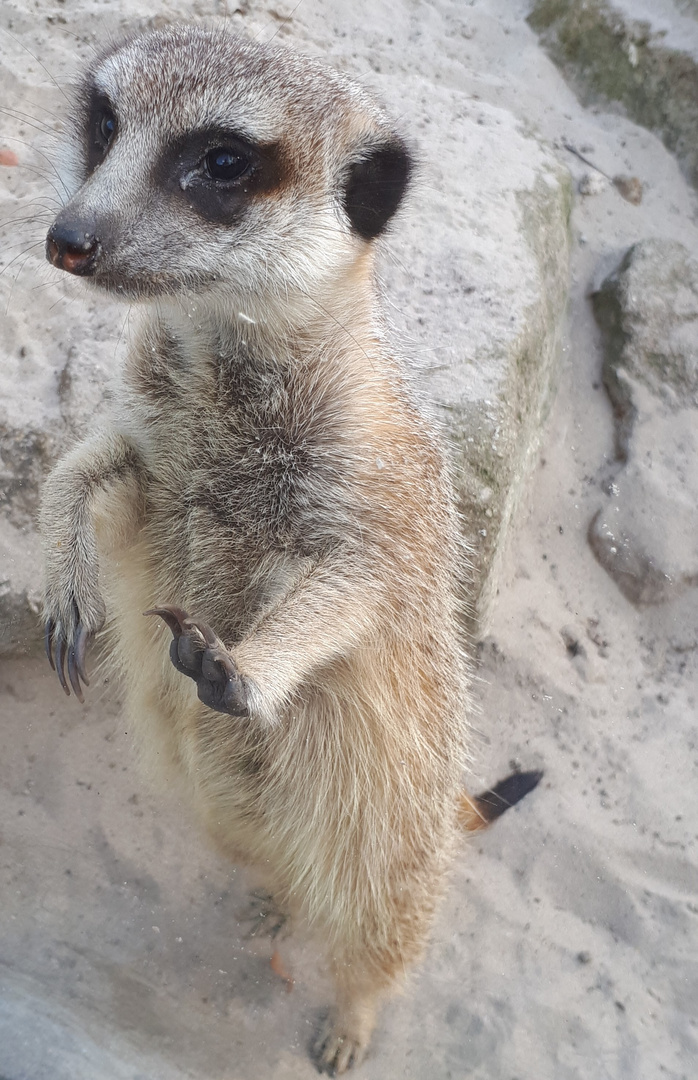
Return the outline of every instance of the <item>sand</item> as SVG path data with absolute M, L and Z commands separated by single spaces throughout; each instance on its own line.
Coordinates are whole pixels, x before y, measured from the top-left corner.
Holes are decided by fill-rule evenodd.
M 601 380 L 600 339 L 587 294 L 632 242 L 651 236 L 674 237 L 696 251 L 696 198 L 659 140 L 611 111 L 582 109 L 523 22 L 524 3 L 484 0 L 458 7 L 470 90 L 540 129 L 578 180 L 588 170 L 562 147 L 565 141 L 592 148 L 586 152 L 610 175 L 622 172 L 642 178 L 646 193 L 639 207 L 624 201 L 612 187 L 576 201 L 572 221 L 574 247 L 569 321 L 556 396 L 527 500 L 518 518 L 488 636 L 479 645 L 472 787 L 493 782 L 515 765 L 545 769 L 541 787 L 487 833 L 464 846 L 424 964 L 385 1010 L 361 1077 L 454 1080 L 689 1080 L 697 1068 L 698 790 L 698 608 L 695 587 L 667 604 L 634 608 L 595 559 L 587 543 L 588 522 L 605 501 L 603 485 L 613 471 L 613 417 Z M 270 966 L 274 944 L 245 938 L 249 880 L 213 855 L 173 796 L 148 791 L 138 773 L 111 687 L 96 687 L 85 708 L 65 699 L 44 662 L 28 659 L 3 662 L 0 676 L 0 1075 L 6 1080 L 181 1080 L 284 1080 L 315 1075 L 305 1050 L 330 990 L 324 961 L 301 935 L 281 944 L 283 963 L 295 980 L 292 992 Z M 359 5 L 351 12 L 306 0 L 292 20 L 297 40 L 339 40 L 342 31 L 355 34 L 357 57 L 367 57 L 390 32 L 390 5 Z M 105 7 L 91 0 L 71 7 L 41 5 L 75 34 L 92 28 Z M 444 2 L 417 6 L 435 48 L 455 9 Z M 687 457 L 681 467 L 695 474 L 697 462 Z M 32 344 L 30 311 L 22 329 Z

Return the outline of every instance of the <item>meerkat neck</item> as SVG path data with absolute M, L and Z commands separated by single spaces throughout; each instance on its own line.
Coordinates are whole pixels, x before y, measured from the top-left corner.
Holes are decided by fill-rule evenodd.
M 380 320 L 374 277 L 373 252 L 367 251 L 337 278 L 323 283 L 314 294 L 297 289 L 286 296 L 272 298 L 240 295 L 226 290 L 223 284 L 204 293 L 159 298 L 153 306 L 154 321 L 165 327 L 178 338 L 184 338 L 208 357 L 224 342 L 238 342 L 261 353 L 275 355 L 280 359 L 317 349 L 319 341 L 330 351 L 335 345 L 345 350 L 350 343 L 360 352 L 370 351 Z

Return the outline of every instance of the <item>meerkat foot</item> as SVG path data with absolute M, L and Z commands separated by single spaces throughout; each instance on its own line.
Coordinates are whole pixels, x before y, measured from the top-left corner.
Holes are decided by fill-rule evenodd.
M 94 635 L 79 621 L 71 641 L 62 626 L 50 617 L 45 625 L 45 651 L 52 669 L 56 671 L 63 690 L 69 697 L 70 693 L 66 674 L 75 695 L 80 702 L 85 703 L 80 681 L 89 687 L 89 680 L 86 674 L 85 661 L 87 648 Z
M 327 1016 L 312 1050 L 312 1054 L 319 1070 L 331 1075 L 340 1075 L 361 1063 L 368 1047 L 375 1024 L 376 1008 L 380 992 L 379 987 L 371 985 L 372 980 L 347 978 L 347 973 L 340 968 L 336 973 L 338 984 L 337 1006 Z
M 183 609 L 171 605 L 147 610 L 144 615 L 159 615 L 166 623 L 174 635 L 170 648 L 170 656 L 173 664 L 177 670 L 195 681 L 199 698 L 206 706 L 216 711 L 236 716 L 248 716 L 248 710 L 246 688 L 231 655 L 222 642 L 206 623 L 191 618 Z
M 250 894 L 250 902 L 246 919 L 250 924 L 247 936 L 251 938 L 269 937 L 273 940 L 287 936 L 289 929 L 290 918 L 289 914 L 278 906 L 275 897 L 270 893 L 259 891 L 255 891 Z
M 341 1023 L 341 1019 L 335 1012 L 331 1012 L 325 1020 L 313 1048 L 313 1055 L 319 1072 L 334 1076 L 340 1075 L 360 1064 L 364 1057 L 372 1030 L 365 1032 L 349 1030 L 348 1026 Z

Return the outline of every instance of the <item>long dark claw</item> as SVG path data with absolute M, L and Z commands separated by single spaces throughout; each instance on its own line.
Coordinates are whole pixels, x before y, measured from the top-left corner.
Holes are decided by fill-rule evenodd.
M 78 630 L 76 639 L 73 648 L 76 668 L 80 678 L 85 686 L 89 686 L 90 682 L 86 674 L 85 663 L 86 651 L 92 637 L 92 634 L 81 624 Z
M 202 635 L 205 642 L 208 647 L 215 647 L 221 644 L 217 636 L 210 626 L 204 623 L 198 623 L 197 621 L 196 627 Z
M 68 651 L 68 655 L 67 664 L 69 680 L 76 697 L 80 703 L 84 704 L 84 697 L 80 683 L 78 673 L 76 666 L 76 659 L 74 649 L 71 645 Z
M 50 619 L 46 622 L 44 640 L 46 654 L 49 662 L 52 669 L 55 670 L 55 666 L 53 656 L 53 634 L 55 627 L 54 620 Z
M 188 614 L 182 609 L 177 607 L 169 606 L 150 609 L 143 613 L 145 616 L 156 615 L 163 619 L 175 636 L 179 637 L 182 633 L 184 621 L 189 618 Z
M 64 666 L 66 654 L 66 640 L 60 635 L 55 653 L 55 658 L 56 670 L 60 681 L 66 695 L 70 697 L 70 691 L 67 684 L 64 670 Z

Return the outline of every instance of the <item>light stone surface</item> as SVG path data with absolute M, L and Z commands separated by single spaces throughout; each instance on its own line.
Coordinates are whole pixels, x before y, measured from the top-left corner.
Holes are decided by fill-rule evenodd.
M 594 553 L 628 599 L 637 604 L 663 603 L 698 585 L 698 421 L 698 262 L 681 242 L 666 239 L 637 242 L 593 295 L 594 310 L 604 338 L 604 381 L 614 407 L 616 430 L 616 455 L 621 466 L 608 481 L 609 500 L 594 515 L 589 535 Z
M 540 34 L 551 55 L 562 67 L 588 104 L 603 99 L 621 106 L 633 120 L 656 131 L 668 147 L 676 153 L 692 183 L 698 184 L 698 9 L 692 0 L 553 0 L 532 0 L 529 22 Z

